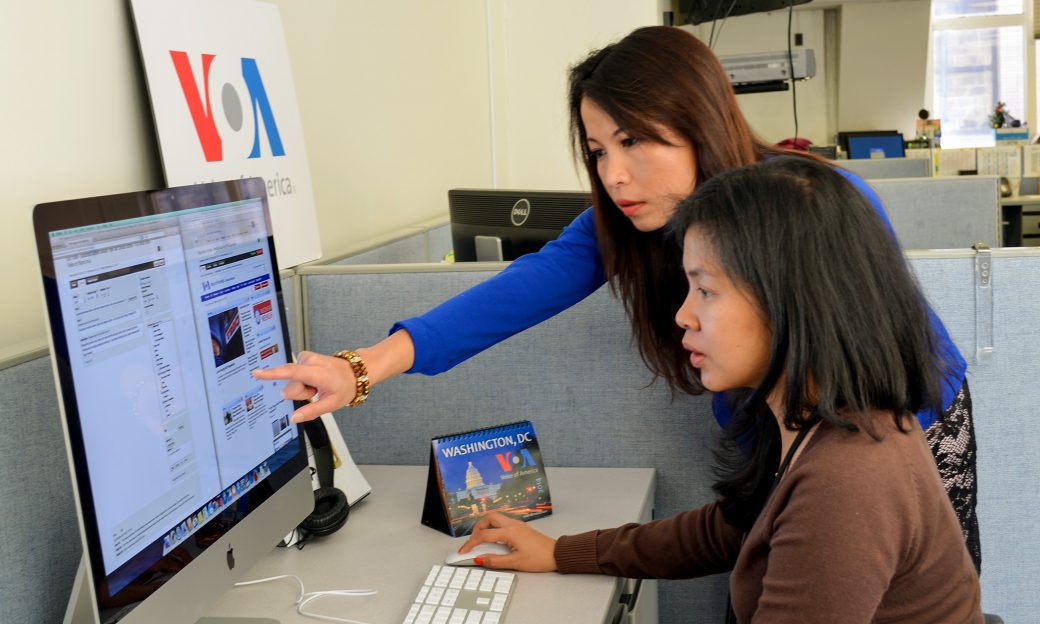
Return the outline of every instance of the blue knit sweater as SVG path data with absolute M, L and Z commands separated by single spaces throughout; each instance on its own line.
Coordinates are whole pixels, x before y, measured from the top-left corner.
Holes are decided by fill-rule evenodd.
M 601 287 L 606 281 L 596 238 L 593 210 L 589 208 L 576 218 L 560 235 L 537 252 L 520 257 L 497 275 L 449 299 L 422 315 L 395 323 L 389 333 L 402 329 L 408 330 L 415 346 L 415 360 L 410 373 L 433 375 L 443 372 L 488 348 L 571 307 Z M 938 317 L 929 308 L 929 315 L 948 361 L 942 391 L 943 406 L 949 406 L 965 379 L 966 364 Z M 859 177 L 843 169 L 838 169 L 870 200 L 891 230 L 891 226 L 877 193 Z M 716 399 L 713 409 L 721 425 L 730 419 L 724 402 Z M 927 428 L 938 416 L 933 411 L 923 411 L 917 415 L 923 429 Z

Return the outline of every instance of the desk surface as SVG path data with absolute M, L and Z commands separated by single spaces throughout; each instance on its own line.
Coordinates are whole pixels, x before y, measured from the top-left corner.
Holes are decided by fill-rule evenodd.
M 1000 197 L 1000 206 L 1020 206 L 1040 204 L 1040 195 L 1013 195 L 1006 197 Z
M 431 565 L 443 562 L 449 552 L 459 547 L 466 538 L 453 538 L 419 524 L 428 468 L 413 466 L 361 466 L 361 470 L 372 487 L 372 493 L 354 507 L 346 525 L 335 534 L 309 544 L 302 550 L 290 547 L 274 550 L 242 579 L 249 580 L 294 573 L 302 578 L 308 592 L 335 589 L 368 588 L 380 590 L 376 596 L 357 598 L 323 597 L 308 604 L 308 610 L 329 616 L 359 620 L 371 624 L 400 624 Z M 654 469 L 595 468 L 547 468 L 554 514 L 531 522 L 532 526 L 549 535 L 556 536 L 648 519 L 653 506 Z M 619 594 L 621 580 L 605 576 L 522 573 L 518 579 L 506 624 L 561 622 L 603 622 Z M 316 622 L 295 612 L 297 585 L 289 579 L 229 590 L 207 615 L 278 618 L 284 624 Z

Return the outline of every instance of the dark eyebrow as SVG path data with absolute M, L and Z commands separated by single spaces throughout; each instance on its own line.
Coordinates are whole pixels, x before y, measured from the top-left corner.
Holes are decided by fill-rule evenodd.
M 620 134 L 628 134 L 624 128 L 619 127 L 611 133 L 610 137 L 612 138 L 617 136 Z M 593 142 L 598 143 L 602 143 L 594 137 L 586 136 L 586 143 Z

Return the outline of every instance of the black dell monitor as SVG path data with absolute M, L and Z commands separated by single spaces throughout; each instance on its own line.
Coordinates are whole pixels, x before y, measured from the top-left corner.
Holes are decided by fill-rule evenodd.
M 455 262 L 487 261 L 511 261 L 522 255 L 538 251 L 546 243 L 552 240 L 583 211 L 592 205 L 589 193 L 581 191 L 537 191 L 486 189 L 453 189 L 448 192 L 450 223 Z
M 314 498 L 301 429 L 289 420 L 297 405 L 281 397 L 282 382 L 260 382 L 250 375 L 253 369 L 290 362 L 291 348 L 264 183 L 256 178 L 38 204 L 33 219 L 47 312 L 50 347 L 83 546 L 83 556 L 69 605 L 73 622 L 191 623 L 313 510 Z
M 894 158 L 900 158 L 905 157 L 905 145 L 902 134 L 895 130 L 883 130 L 881 131 L 847 131 L 838 133 L 838 142 L 849 159 Z

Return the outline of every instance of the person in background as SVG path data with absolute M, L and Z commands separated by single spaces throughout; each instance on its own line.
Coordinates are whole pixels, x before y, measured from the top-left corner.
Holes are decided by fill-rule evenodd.
M 848 180 L 826 164 L 785 156 L 715 176 L 679 205 L 668 229 L 680 244 L 688 288 L 674 321 L 683 332 L 681 343 L 702 386 L 727 395 L 732 411 L 718 456 L 717 501 L 666 519 L 551 539 L 524 523 L 496 513 L 479 520 L 461 553 L 484 541 L 506 543 L 511 553 L 477 558 L 485 568 L 608 574 L 630 578 L 686 578 L 729 571 L 732 613 L 740 622 L 777 622 L 949 624 L 982 622 L 979 580 L 915 411 L 941 404 L 942 348 L 928 320 L 927 305 L 896 242 L 874 208 Z
M 314 401 L 293 414 L 297 423 L 343 407 L 361 405 L 372 386 L 403 372 L 436 375 L 496 344 L 571 307 L 606 283 L 624 305 L 643 360 L 653 375 L 662 378 L 676 391 L 695 395 L 704 391 L 682 349 L 673 316 L 686 295 L 674 286 L 683 280 L 681 268 L 670 255 L 662 230 L 680 200 L 720 173 L 789 153 L 757 139 L 742 115 L 726 73 L 710 49 L 691 34 L 677 27 L 644 27 L 591 54 L 570 70 L 568 99 L 574 146 L 588 173 L 593 204 L 541 251 L 519 258 L 494 277 L 446 301 L 426 313 L 394 324 L 387 338 L 373 346 L 326 355 L 302 351 L 297 363 L 256 371 L 259 379 L 287 379 L 286 398 Z M 941 384 L 941 409 L 925 408 L 918 414 L 977 567 L 981 564 L 976 505 L 975 439 L 965 363 L 937 316 L 930 309 L 928 317 L 946 356 L 946 371 Z M 871 203 L 895 238 L 877 194 L 856 174 L 836 168 Z M 717 394 L 712 406 L 723 426 L 731 419 L 725 394 Z

